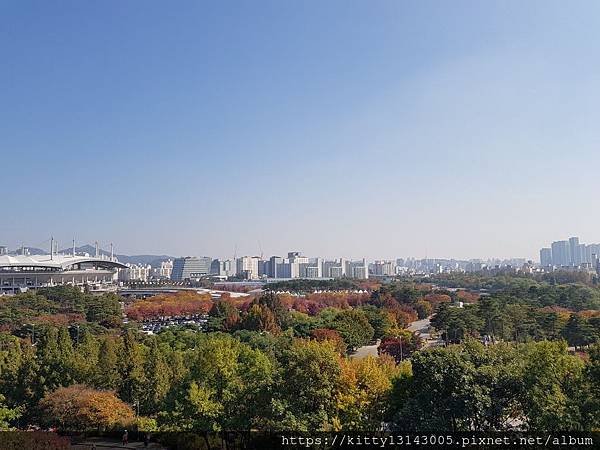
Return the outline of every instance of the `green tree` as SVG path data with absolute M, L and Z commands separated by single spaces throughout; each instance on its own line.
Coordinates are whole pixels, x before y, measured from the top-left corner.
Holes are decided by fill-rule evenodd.
M 167 358 L 167 363 L 170 371 L 170 375 L 171 383 L 173 387 L 178 387 L 183 381 L 189 372 L 185 364 L 184 359 L 185 357 L 183 352 L 178 350 L 174 350 L 176 351 L 169 352 Z
M 40 383 L 45 390 L 54 390 L 61 386 L 66 386 L 72 383 L 73 379 L 73 348 L 70 336 L 67 329 L 64 327 L 58 328 L 51 326 L 47 327 L 40 340 L 37 350 L 37 355 L 39 359 L 39 371 Z
M 314 329 L 319 328 L 320 322 L 319 320 L 304 313 L 294 311 L 290 313 L 290 325 L 293 330 L 295 336 L 304 338 L 309 337 Z
M 594 328 L 589 323 L 587 319 L 577 314 L 572 314 L 567 323 L 563 331 L 563 334 L 568 343 L 576 348 L 586 346 L 595 342 L 596 342 L 597 338 Z
M 589 359 L 584 370 L 584 378 L 585 388 L 580 390 L 581 407 L 580 409 L 582 416 L 582 429 L 586 430 L 597 430 L 600 426 L 600 416 L 597 411 L 600 411 L 600 344 L 596 344 L 590 348 L 589 355 Z
M 11 429 L 10 423 L 16 419 L 18 419 L 21 415 L 21 408 L 9 408 L 5 403 L 5 397 L 0 394 L 0 431 L 5 431 Z
M 20 404 L 24 406 L 24 413 L 26 420 L 36 417 L 36 413 L 35 408 L 39 400 L 43 395 L 46 387 L 44 378 L 40 376 L 40 362 L 36 356 L 35 348 L 30 345 L 26 342 L 22 344 L 21 362 L 19 369 L 15 387 L 9 395 L 13 404 Z
M 84 328 L 79 334 L 79 343 L 76 347 L 73 358 L 74 377 L 78 383 L 93 384 L 95 380 L 98 367 L 99 345 L 97 340 L 94 335 L 91 334 L 87 328 Z
M 577 393 L 581 386 L 583 370 L 583 363 L 579 358 L 569 355 L 565 344 L 560 342 L 539 342 L 523 347 L 521 356 L 524 361 L 524 365 L 522 377 L 523 387 L 523 397 L 522 402 L 526 424 L 533 431 L 569 430 L 578 429 L 582 427 L 580 410 L 577 404 Z
M 214 303 L 209 313 L 208 331 L 231 331 L 235 329 L 240 319 L 239 311 L 237 309 L 230 299 L 220 299 Z
M 433 310 L 431 303 L 425 300 L 420 300 L 416 302 L 415 307 L 419 319 L 424 319 L 428 317 L 432 314 Z
M 311 431 L 332 429 L 337 415 L 335 398 L 339 390 L 341 373 L 340 358 L 334 343 L 328 341 L 320 342 L 312 340 L 296 340 L 291 346 L 282 353 L 279 361 L 281 366 L 280 378 L 277 384 L 278 388 L 272 402 L 273 414 L 270 428 L 282 430 Z
M 476 384 L 477 374 L 476 368 L 458 348 L 448 348 L 416 353 L 411 359 L 413 376 L 409 381 L 402 380 L 402 386 L 396 386 L 396 392 L 403 397 L 395 401 L 403 406 L 394 416 L 395 423 L 404 428 L 421 431 L 445 430 L 460 431 L 479 429 L 484 410 L 490 406 L 489 387 Z
M 118 351 L 120 348 L 112 337 L 107 336 L 102 339 L 98 354 L 98 362 L 95 377 L 94 385 L 99 388 L 109 390 L 114 390 L 118 388 L 121 380 L 119 369 Z
M 110 293 L 99 296 L 95 296 L 91 295 L 86 297 L 85 308 L 86 320 L 90 322 L 95 322 L 107 327 L 113 327 L 118 326 L 121 322 L 121 309 L 120 302 L 121 298 L 115 294 Z
M 413 376 L 396 380 L 390 408 L 391 419 L 398 428 L 419 431 L 445 430 L 450 431 L 474 431 L 503 430 L 511 428 L 515 422 L 523 420 L 522 397 L 525 389 L 522 382 L 523 374 L 523 359 L 514 345 L 502 344 L 486 347 L 472 339 L 467 339 L 463 345 L 453 345 L 446 348 L 436 348 L 418 352 L 411 358 Z
M 374 335 L 374 329 L 370 324 L 366 315 L 363 311 L 355 309 L 350 310 L 344 310 L 337 313 L 333 321 L 328 327 L 338 331 L 342 337 L 348 348 L 352 350 L 364 345 L 368 344 Z
M 0 394 L 4 394 L 6 396 L 10 396 L 18 382 L 19 370 L 22 363 L 22 357 L 21 342 L 19 338 L 9 335 L 6 333 L 0 333 Z
M 164 355 L 159 347 L 156 339 L 152 339 L 149 352 L 145 362 L 144 369 L 145 376 L 144 383 L 144 400 L 142 404 L 142 412 L 146 414 L 158 412 L 170 388 L 170 384 L 169 369 L 166 363 Z
M 273 373 L 273 367 L 270 361 L 263 353 L 248 346 L 227 335 L 212 335 L 203 341 L 194 352 L 189 381 L 185 394 L 178 406 L 161 414 L 162 421 L 180 428 L 200 431 L 237 430 L 248 430 L 254 427 L 268 415 L 268 390 L 271 385 Z
M 395 320 L 391 314 L 384 310 L 373 305 L 367 305 L 360 308 L 361 311 L 365 313 L 369 323 L 374 331 L 373 338 L 378 339 L 388 334 L 390 330 L 396 326 Z
M 120 377 L 119 397 L 128 403 L 134 404 L 138 405 L 143 396 L 144 383 L 143 356 L 140 347 L 135 338 L 134 332 L 128 329 L 123 337 L 123 348 L 118 360 L 118 365 Z

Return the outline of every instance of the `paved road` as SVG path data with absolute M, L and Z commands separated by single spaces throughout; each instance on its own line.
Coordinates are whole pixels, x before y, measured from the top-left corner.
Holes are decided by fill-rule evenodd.
M 93 438 L 84 442 L 76 444 L 72 444 L 71 447 L 76 450 L 108 450 L 137 449 L 160 450 L 166 450 L 164 447 L 156 443 L 151 443 L 146 448 L 142 442 L 131 442 L 126 446 L 122 445 L 121 441 L 108 440 L 97 438 Z
M 377 340 L 376 344 L 365 346 L 358 348 L 354 354 L 350 355 L 350 358 L 355 358 L 360 359 L 364 358 L 368 356 L 372 356 L 377 357 L 378 355 L 378 350 L 377 350 L 381 340 Z
M 423 341 L 424 347 L 428 347 L 438 342 L 438 340 L 431 337 L 429 331 L 431 315 L 427 318 L 413 322 L 406 329 L 412 332 L 417 332 Z M 350 355 L 350 358 L 356 358 L 361 359 L 370 355 L 373 356 L 378 356 L 378 352 L 377 350 L 380 342 L 379 339 L 376 344 L 365 346 L 358 348 L 354 354 Z
M 430 317 L 420 320 L 411 323 L 407 328 L 410 332 L 419 332 L 420 336 L 425 340 L 430 339 L 429 329 L 430 323 Z

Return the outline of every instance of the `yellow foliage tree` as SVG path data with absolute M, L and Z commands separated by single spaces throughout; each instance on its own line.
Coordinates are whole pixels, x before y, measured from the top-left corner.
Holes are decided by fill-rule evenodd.
M 393 379 L 410 370 L 409 365 L 396 365 L 394 359 L 388 356 L 376 357 L 370 356 L 362 359 L 342 359 L 341 366 L 340 388 L 336 399 L 338 415 L 334 423 L 335 429 L 350 429 L 375 430 L 380 429 L 391 390 Z

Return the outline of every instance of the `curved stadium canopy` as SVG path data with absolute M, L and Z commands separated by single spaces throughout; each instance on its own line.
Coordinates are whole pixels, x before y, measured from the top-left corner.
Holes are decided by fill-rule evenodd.
M 61 271 L 66 271 L 76 266 L 83 264 L 87 264 L 117 269 L 122 268 L 127 268 L 124 264 L 107 259 L 84 256 L 60 255 L 41 255 L 23 256 L 19 255 L 15 256 L 7 255 L 0 256 L 0 269 L 5 269 L 23 267 L 55 269 Z

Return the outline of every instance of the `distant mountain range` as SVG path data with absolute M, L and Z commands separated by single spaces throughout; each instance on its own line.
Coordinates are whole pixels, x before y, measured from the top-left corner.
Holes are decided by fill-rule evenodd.
M 25 247 L 29 252 L 30 255 L 39 255 L 48 254 L 50 250 L 38 249 L 40 248 L 29 247 L 25 246 Z M 21 247 L 18 248 L 8 253 L 14 255 L 16 254 L 20 254 L 21 250 Z
M 164 255 L 127 255 L 117 254 L 116 257 L 120 262 L 127 264 L 151 264 L 153 267 L 160 266 L 160 263 L 169 259 L 174 259 L 174 256 Z M 88 244 L 75 248 L 76 253 L 87 253 L 93 257 L 95 254 L 95 246 Z M 31 255 L 49 254 L 49 250 L 45 250 L 37 248 L 24 247 L 28 249 Z M 106 256 L 110 256 L 110 251 L 99 249 L 99 254 Z M 60 250 L 60 253 L 65 253 L 69 254 L 72 253 L 72 248 L 67 248 Z M 19 253 L 21 249 L 19 248 L 12 252 L 14 254 Z

